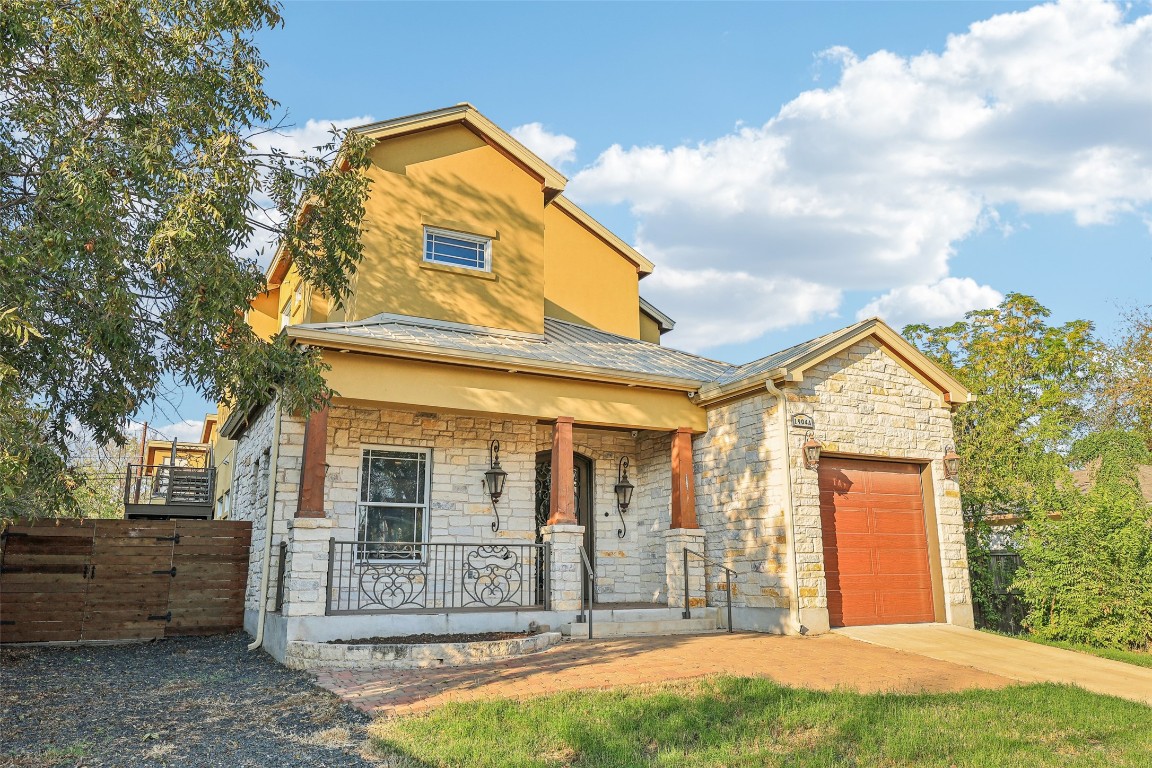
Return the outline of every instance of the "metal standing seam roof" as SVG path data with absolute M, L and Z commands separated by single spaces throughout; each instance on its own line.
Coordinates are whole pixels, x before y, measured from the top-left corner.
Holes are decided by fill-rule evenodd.
M 721 386 L 764 375 L 808 354 L 835 338 L 850 335 L 857 327 L 871 321 L 864 321 L 796 345 L 743 365 L 736 365 L 703 357 L 671 348 L 551 318 L 545 318 L 543 335 L 529 334 L 404 316 L 381 314 L 357 322 L 306 324 L 292 327 L 356 338 L 369 339 L 457 352 L 496 355 L 532 363 L 558 363 L 602 370 L 606 373 L 620 373 L 669 377 Z
M 431 349 L 497 355 L 538 363 L 562 363 L 613 372 L 679 378 L 706 383 L 733 370 L 736 366 L 651 343 L 590 328 L 552 318 L 545 318 L 543 335 L 508 332 L 474 326 L 457 325 L 389 315 L 377 316 L 353 323 L 325 323 L 294 326 L 303 330 L 315 330 L 344 336 L 427 347 Z

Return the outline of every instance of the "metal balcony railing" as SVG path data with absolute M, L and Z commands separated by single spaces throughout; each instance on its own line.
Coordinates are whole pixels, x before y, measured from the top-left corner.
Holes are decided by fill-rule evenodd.
M 124 499 L 126 509 L 143 506 L 162 506 L 206 507 L 210 510 L 214 501 L 216 468 L 204 468 L 163 465 L 148 465 L 130 464 L 126 472 Z
M 550 586 L 547 578 L 549 550 L 546 544 L 464 542 L 442 543 L 398 543 L 363 541 L 332 541 L 329 545 L 328 582 L 326 609 L 327 615 L 483 611 L 529 609 L 546 609 Z

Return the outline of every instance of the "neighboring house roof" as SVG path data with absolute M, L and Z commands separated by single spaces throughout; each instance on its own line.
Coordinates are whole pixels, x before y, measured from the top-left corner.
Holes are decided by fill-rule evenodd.
M 1074 482 L 1080 490 L 1086 492 L 1090 490 L 1095 483 L 1095 478 L 1100 466 L 1100 460 L 1096 460 L 1088 466 L 1071 472 Z M 1137 465 L 1137 479 L 1143 498 L 1152 505 L 1152 465 Z
M 639 299 L 641 311 L 654 320 L 657 324 L 661 333 L 665 333 L 674 329 L 675 325 L 675 321 L 668 316 L 642 297 Z

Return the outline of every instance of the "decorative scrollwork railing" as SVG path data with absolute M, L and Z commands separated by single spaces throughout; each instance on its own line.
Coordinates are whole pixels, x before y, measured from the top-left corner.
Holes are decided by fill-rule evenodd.
M 479 610 L 509 610 L 546 607 L 547 581 L 537 576 L 547 573 L 547 546 L 542 544 L 458 542 L 450 543 L 396 543 L 330 540 L 326 614 L 474 611 Z

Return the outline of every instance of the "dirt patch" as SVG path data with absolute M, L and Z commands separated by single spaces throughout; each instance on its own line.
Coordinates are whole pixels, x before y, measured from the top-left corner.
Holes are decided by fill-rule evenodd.
M 460 633 L 450 634 L 427 634 L 396 636 L 377 636 L 347 640 L 338 639 L 327 642 L 330 644 L 353 645 L 404 645 L 468 643 L 520 639 L 541 634 L 537 631 L 519 632 Z

